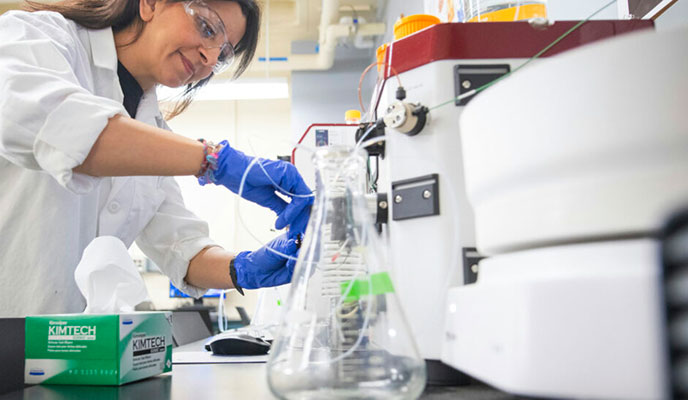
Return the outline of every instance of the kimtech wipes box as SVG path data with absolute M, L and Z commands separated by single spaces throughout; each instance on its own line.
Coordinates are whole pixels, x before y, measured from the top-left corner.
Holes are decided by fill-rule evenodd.
M 158 312 L 139 312 L 127 314 L 75 314 L 32 316 L 26 317 L 25 328 L 25 383 L 30 384 L 44 383 L 49 384 L 110 385 L 119 385 L 170 371 L 172 367 L 172 344 L 170 313 Z

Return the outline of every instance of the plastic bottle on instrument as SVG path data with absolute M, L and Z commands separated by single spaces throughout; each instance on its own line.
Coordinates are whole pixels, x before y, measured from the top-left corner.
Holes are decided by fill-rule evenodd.
M 407 16 L 403 16 L 403 13 L 395 23 L 393 27 L 394 40 L 398 40 L 433 25 L 440 23 L 440 19 L 436 16 L 425 14 L 418 14 Z
M 465 22 L 492 22 L 505 21 L 528 20 L 534 18 L 547 18 L 547 0 L 463 0 L 465 17 Z
M 348 124 L 356 124 L 356 125 L 360 124 L 361 116 L 361 112 L 358 110 L 351 109 L 353 110 L 347 110 L 345 113 L 345 123 Z

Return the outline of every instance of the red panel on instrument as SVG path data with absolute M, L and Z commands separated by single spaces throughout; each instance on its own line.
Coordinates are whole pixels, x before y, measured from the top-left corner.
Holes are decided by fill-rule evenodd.
M 536 54 L 578 23 L 578 21 L 559 21 L 544 29 L 537 29 L 525 21 L 519 22 L 453 23 L 438 24 L 393 42 L 387 50 L 385 60 L 391 60 L 391 65 L 398 74 L 435 61 L 447 59 L 481 59 L 530 58 Z M 622 34 L 631 31 L 653 28 L 654 24 L 649 20 L 597 20 L 586 22 L 545 53 L 541 57 L 551 56 L 588 43 Z M 389 68 L 385 68 L 385 78 L 391 75 Z

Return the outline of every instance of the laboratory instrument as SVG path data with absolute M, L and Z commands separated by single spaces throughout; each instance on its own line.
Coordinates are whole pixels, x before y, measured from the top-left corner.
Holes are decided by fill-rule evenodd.
M 666 363 L 663 345 L 659 233 L 667 217 L 688 200 L 688 79 L 688 28 L 662 32 L 647 30 L 596 43 L 532 65 L 478 95 L 463 111 L 460 121 L 467 198 L 474 209 L 477 249 L 488 257 L 477 264 L 478 282 L 449 289 L 443 361 L 496 387 L 520 395 L 568 398 L 641 399 L 666 397 Z
M 662 279 L 664 298 L 664 324 L 665 349 L 668 356 L 667 364 L 670 369 L 669 378 L 670 387 L 669 398 L 688 398 L 688 350 L 688 327 L 685 323 L 688 319 L 688 293 L 685 289 L 688 285 L 688 200 L 686 207 L 671 216 L 663 228 L 661 233 L 662 243 L 661 247 L 662 263 Z
M 440 328 L 445 322 L 444 310 L 448 288 L 475 282 L 478 263 L 483 256 L 477 251 L 472 209 L 465 192 L 462 143 L 458 122 L 464 107 L 475 98 L 472 91 L 513 71 L 577 24 L 571 20 L 551 23 L 505 22 L 496 24 L 471 24 L 451 23 L 434 25 L 392 42 L 385 50 L 383 67 L 384 81 L 377 110 L 378 118 L 393 118 L 386 129 L 385 158 L 380 168 L 388 180 L 380 180 L 379 191 L 388 193 L 390 211 L 388 224 L 392 263 L 397 281 L 397 290 L 422 356 L 427 362 L 429 383 L 458 384 L 468 382 L 467 378 L 442 362 L 442 346 L 447 334 Z M 630 31 L 653 27 L 651 21 L 588 21 L 551 48 L 531 64 L 546 63 L 550 57 L 583 45 Z M 518 115 L 524 123 L 542 119 L 541 109 L 514 97 L 513 102 L 522 104 L 526 108 Z M 405 124 L 395 125 L 396 116 L 420 119 L 424 106 L 427 110 L 426 122 L 416 132 Z M 483 117 L 489 120 L 500 120 L 505 113 L 511 112 L 511 105 L 490 108 Z M 548 97 L 553 104 L 566 94 L 562 92 L 552 92 Z M 405 89 L 405 98 L 399 101 L 399 80 Z M 418 288 L 423 288 L 423 301 L 417 301 Z M 510 128 L 505 128 L 504 134 L 513 132 Z M 514 157 L 524 152 L 513 152 Z

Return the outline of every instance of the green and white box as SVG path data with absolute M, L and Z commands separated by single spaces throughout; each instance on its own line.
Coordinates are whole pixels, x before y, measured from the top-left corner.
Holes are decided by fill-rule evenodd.
M 34 316 L 27 317 L 25 324 L 25 384 L 37 384 L 120 385 L 170 371 L 172 367 L 172 341 L 170 313 L 160 312 L 139 312 L 127 314 L 73 314 Z

